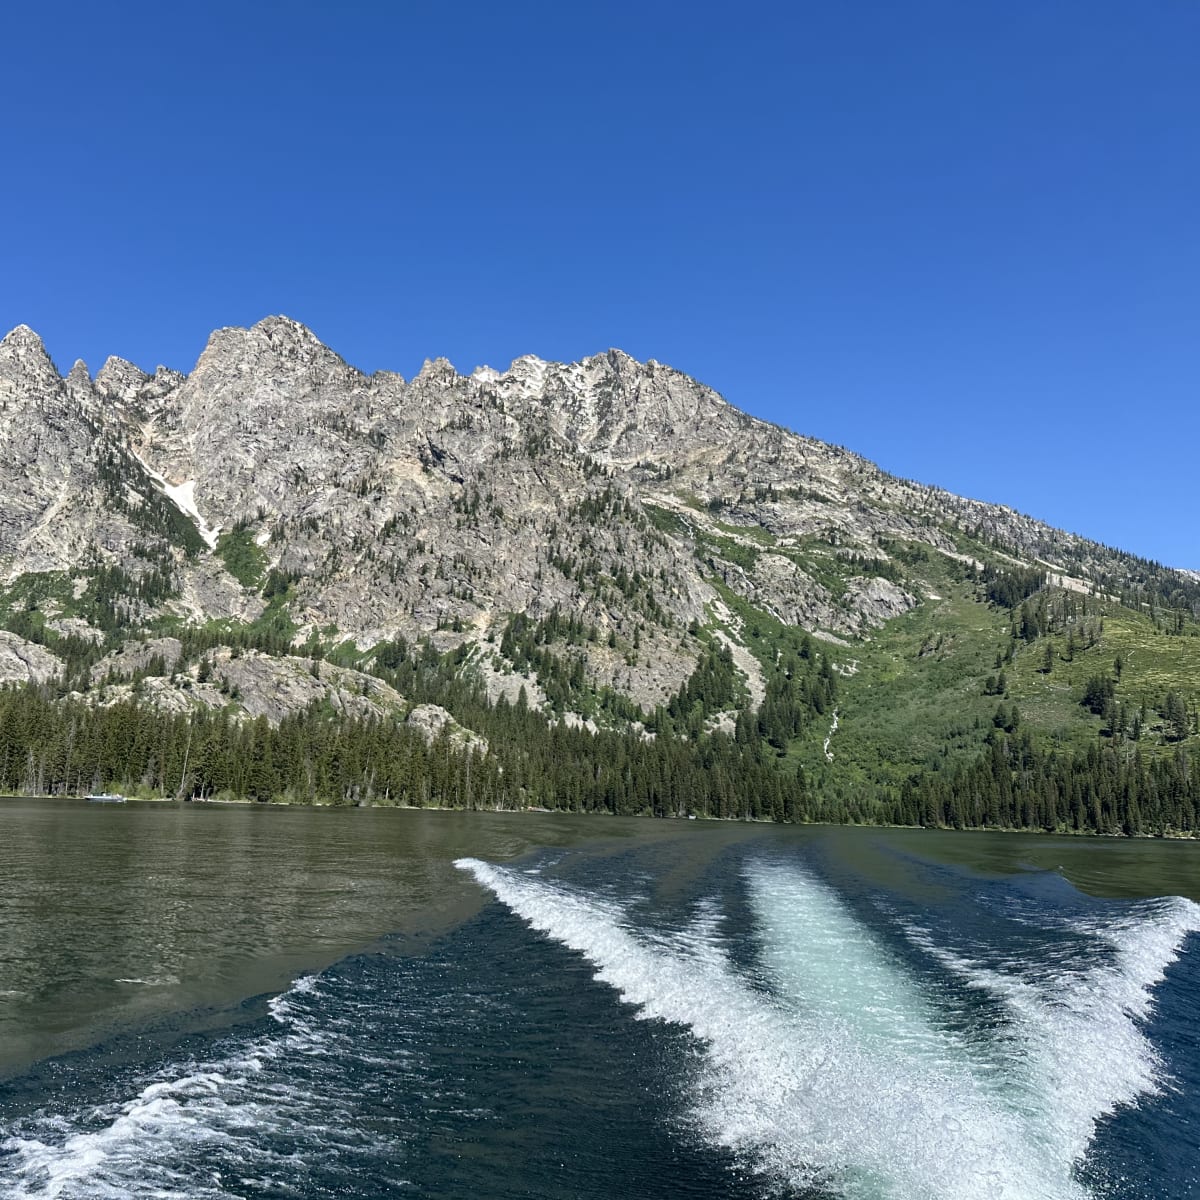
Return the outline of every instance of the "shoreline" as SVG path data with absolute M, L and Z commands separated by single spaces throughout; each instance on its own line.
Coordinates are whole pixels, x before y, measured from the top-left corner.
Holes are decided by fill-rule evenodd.
M 967 826 L 961 827 L 852 822 L 777 822 L 763 818 L 721 817 L 696 814 L 660 816 L 643 813 L 616 814 L 601 810 L 584 813 L 568 809 L 552 809 L 541 807 L 513 808 L 471 808 L 441 805 L 384 804 L 340 804 L 316 800 L 306 803 L 290 801 L 259 801 L 239 798 L 221 799 L 179 799 L 171 797 L 141 797 L 125 796 L 126 804 L 176 805 L 180 807 L 247 808 L 266 810 L 297 809 L 399 811 L 455 813 L 477 813 L 601 818 L 680 822 L 696 821 L 717 824 L 779 825 L 789 828 L 911 830 L 928 832 L 1008 834 L 1131 842 L 1151 841 L 1200 842 L 1200 833 L 1172 832 L 1131 834 L 1068 829 L 1050 831 L 1040 828 Z M 0 800 L 68 801 L 85 802 L 84 796 L 15 794 L 0 796 Z

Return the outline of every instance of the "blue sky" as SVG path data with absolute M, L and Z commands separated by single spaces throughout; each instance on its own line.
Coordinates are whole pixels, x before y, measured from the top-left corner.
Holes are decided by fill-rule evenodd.
M 895 473 L 1020 508 L 1050 522 L 1176 565 L 1200 568 L 1200 93 L 1200 7 L 1186 0 L 1008 3 L 917 0 L 849 3 L 328 3 L 47 3 L 9 8 L 0 45 L 0 98 L 5 119 L 0 218 L 0 325 L 32 324 L 64 370 L 79 356 L 96 369 L 108 354 L 189 370 L 211 329 L 287 312 L 359 367 L 415 373 L 424 358 L 444 354 L 462 370 L 530 353 L 568 361 L 612 346 L 672 364 L 712 385 L 745 410 L 864 453 Z

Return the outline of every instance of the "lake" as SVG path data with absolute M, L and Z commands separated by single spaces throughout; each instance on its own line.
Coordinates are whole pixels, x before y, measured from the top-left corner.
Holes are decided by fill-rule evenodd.
M 0 799 L 0 1197 L 520 1197 L 786 1197 L 917 1200 L 1142 1200 L 1200 1195 L 1200 843 L 511 814 L 207 806 Z

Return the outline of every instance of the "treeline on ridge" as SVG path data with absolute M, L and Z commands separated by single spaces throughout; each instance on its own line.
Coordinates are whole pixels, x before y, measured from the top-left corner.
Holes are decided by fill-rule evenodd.
M 497 809 L 539 808 L 664 816 L 698 815 L 750 819 L 804 820 L 804 777 L 779 771 L 760 745 L 715 732 L 697 741 L 674 737 L 649 738 L 610 730 L 596 732 L 550 723 L 523 704 L 498 703 L 485 727 L 491 739 L 487 754 L 467 747 L 446 731 L 430 743 L 419 730 L 386 718 L 358 719 L 313 708 L 271 726 L 264 718 L 238 722 L 223 710 L 184 715 L 163 713 L 129 700 L 100 709 L 74 700 L 52 701 L 28 685 L 0 690 L 0 791 L 11 794 L 78 794 L 107 785 L 171 795 L 346 804 L 390 804 Z
M 1134 835 L 1196 834 L 1200 826 L 1200 777 L 1183 746 L 1170 757 L 1144 758 L 1139 747 L 1129 754 L 1116 746 L 1096 743 L 1076 752 L 1042 751 L 1027 729 L 989 733 L 987 749 L 974 762 L 942 771 L 925 771 L 914 775 L 903 787 L 891 814 L 895 824 L 961 828 L 1024 829 Z
M 1080 703 L 1104 719 L 1100 741 L 1078 752 L 1047 748 L 1015 718 L 997 721 L 977 758 L 917 772 L 899 788 L 874 781 L 850 797 L 822 795 L 808 786 L 795 745 L 810 728 L 826 728 L 839 691 L 831 659 L 800 632 L 765 665 L 766 697 L 754 710 L 727 648 L 712 633 L 692 628 L 700 650 L 695 671 L 664 704 L 647 713 L 626 696 L 588 684 L 582 648 L 601 639 L 595 626 L 556 610 L 543 620 L 511 617 L 496 648 L 518 671 L 535 673 L 550 703 L 543 714 L 525 698 L 491 703 L 470 668 L 471 654 L 492 652 L 487 645 L 439 654 L 429 642 L 413 645 L 398 637 L 341 664 L 372 671 L 412 703 L 436 703 L 489 742 L 484 753 L 448 732 L 434 740 L 389 716 L 357 720 L 318 704 L 273 726 L 221 710 L 169 715 L 133 698 L 101 708 L 63 695 L 71 678 L 82 680 L 104 646 L 74 646 L 62 681 L 0 689 L 0 792 L 76 794 L 103 787 L 153 794 L 273 801 L 495 808 L 539 808 L 631 814 L 1072 831 L 1114 834 L 1197 833 L 1200 780 L 1185 743 L 1195 723 L 1182 697 L 1170 691 L 1163 703 L 1164 736 L 1175 744 L 1173 753 L 1142 752 L 1138 737 L 1144 714 L 1117 703 L 1108 673 L 1086 679 Z M 1009 610 L 1012 646 L 1056 633 L 1066 638 L 1065 655 L 1091 647 L 1104 629 L 1100 599 L 1068 592 L 1046 593 L 1044 571 L 985 568 L 977 577 L 980 597 Z M 272 604 L 260 622 L 243 630 L 182 630 L 183 659 L 194 661 L 219 643 L 285 654 L 293 632 L 284 610 Z M 127 581 L 101 571 L 84 597 L 120 624 L 112 599 Z M 44 630 L 33 594 L 9 619 L 47 641 L 68 640 Z M 605 634 L 610 649 L 635 657 L 640 651 L 636 629 L 627 643 Z M 597 719 L 599 731 L 567 727 L 568 711 Z M 344 651 L 313 644 L 305 652 L 337 660 Z M 281 577 L 271 589 L 285 597 L 290 581 Z M 1045 672 L 1056 661 L 1047 644 Z M 1003 670 L 993 690 L 1005 693 Z

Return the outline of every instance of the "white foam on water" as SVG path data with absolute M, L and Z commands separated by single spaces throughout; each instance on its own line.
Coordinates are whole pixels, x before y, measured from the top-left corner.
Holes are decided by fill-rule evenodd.
M 273 1060 L 326 1053 L 340 1038 L 318 1028 L 302 1014 L 298 1000 L 316 990 L 316 978 L 304 977 L 269 1003 L 270 1013 L 281 1027 L 280 1033 L 256 1039 L 242 1053 L 220 1062 L 180 1064 L 148 1083 L 133 1097 L 75 1117 L 51 1116 L 0 1140 L 0 1200 L 123 1200 L 141 1196 L 164 1200 L 221 1200 L 241 1194 L 216 1171 L 197 1170 L 197 1157 L 209 1152 L 231 1152 L 264 1172 L 276 1167 L 289 1177 L 288 1157 L 275 1154 L 261 1144 L 263 1130 L 321 1136 L 321 1097 L 286 1083 L 266 1069 Z
M 1090 1194 L 1072 1178 L 1072 1161 L 1056 1158 L 1031 1134 L 1025 1119 L 998 1101 L 963 1058 L 966 1048 L 926 1019 L 923 1001 L 833 895 L 798 871 L 759 876 L 761 903 L 794 905 L 789 927 L 765 930 L 768 945 L 794 944 L 809 929 L 818 948 L 789 964 L 768 949 L 766 968 L 789 981 L 786 997 L 772 997 L 738 975 L 712 930 L 710 915 L 687 935 L 633 930 L 620 909 L 563 886 L 467 858 L 457 862 L 533 928 L 583 955 L 641 1018 L 683 1025 L 705 1044 L 704 1066 L 693 1099 L 693 1117 L 705 1137 L 742 1155 L 758 1169 L 795 1187 L 831 1187 L 856 1200 L 1081 1200 Z
M 844 1026 L 858 1040 L 892 1047 L 903 1045 L 909 1054 L 946 1067 L 970 1067 L 972 1047 L 946 1028 L 936 1004 L 917 984 L 907 967 L 895 959 L 830 889 L 806 873 L 778 865 L 754 864 L 744 872 L 748 892 L 763 945 L 762 958 L 780 996 L 808 1014 Z
M 1154 990 L 1183 950 L 1188 934 L 1200 933 L 1200 905 L 1179 897 L 1140 905 L 1138 912 L 1113 919 L 1062 922 L 1046 921 L 1098 943 L 1100 961 L 1094 965 L 1009 961 L 996 968 L 935 943 L 926 930 L 908 928 L 909 937 L 961 980 L 995 998 L 1009 1014 L 1011 1026 L 997 1035 L 1006 1038 L 1011 1052 L 1010 1073 L 1036 1117 L 1039 1134 L 1061 1158 L 1081 1159 L 1101 1119 L 1158 1092 L 1168 1083 L 1164 1065 L 1143 1028 L 1154 1008 Z

